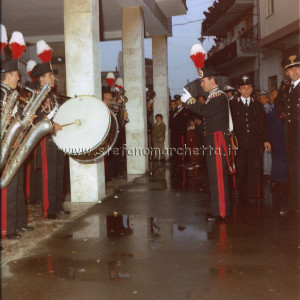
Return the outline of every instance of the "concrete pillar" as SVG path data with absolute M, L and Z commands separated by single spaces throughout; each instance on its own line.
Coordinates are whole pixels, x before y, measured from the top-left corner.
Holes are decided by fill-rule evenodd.
M 154 116 L 159 113 L 163 115 L 163 120 L 166 125 L 165 147 L 169 149 L 169 119 L 168 121 L 169 113 L 169 100 L 168 77 L 168 63 L 167 42 L 167 38 L 164 34 L 160 36 L 152 36 L 152 47 L 153 69 L 153 86 L 156 96 L 154 102 Z
M 146 149 L 147 143 L 146 109 L 145 76 L 144 40 L 144 21 L 143 10 L 139 7 L 128 7 L 126 8 L 122 8 L 122 37 L 124 80 L 124 86 L 128 100 L 125 107 L 127 108 L 130 122 L 126 124 L 127 163 L 127 174 L 145 174 L 148 168 L 148 156 L 139 153 Z
M 65 45 L 66 71 L 66 77 L 67 93 L 69 96 L 80 95 L 94 95 L 98 98 L 101 98 L 101 81 L 100 58 L 99 25 L 99 0 L 64 0 L 64 23 Z M 104 162 L 93 164 L 81 164 L 70 158 L 71 194 L 71 202 L 96 202 L 105 197 L 105 183 Z

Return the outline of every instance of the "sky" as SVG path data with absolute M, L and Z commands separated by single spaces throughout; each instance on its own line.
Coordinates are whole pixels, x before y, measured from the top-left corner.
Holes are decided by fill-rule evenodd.
M 178 16 L 172 18 L 172 28 L 173 32 L 172 37 L 168 37 L 168 68 L 169 86 L 172 99 L 175 94 L 182 94 L 183 88 L 187 83 L 188 80 L 193 82 L 197 77 L 197 72 L 195 67 L 189 56 L 192 45 L 198 42 L 201 35 L 201 25 L 204 18 L 203 12 L 215 1 L 213 0 L 187 0 L 187 4 L 188 10 L 186 15 Z M 110 42 L 101 42 L 101 48 L 100 52 L 101 58 L 101 71 L 111 71 L 116 70 L 118 54 L 122 49 L 122 45 L 121 41 L 112 41 Z M 152 42 L 151 37 L 145 40 L 145 58 L 152 58 Z M 213 44 L 213 37 L 207 38 L 203 41 L 203 46 L 207 53 Z M 183 25 L 176 25 L 178 24 L 185 24 Z

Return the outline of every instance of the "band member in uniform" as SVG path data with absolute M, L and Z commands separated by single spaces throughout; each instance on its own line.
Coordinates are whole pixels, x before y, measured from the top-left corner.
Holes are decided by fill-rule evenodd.
M 268 134 L 265 116 L 262 104 L 251 97 L 253 86 L 252 82 L 248 76 L 244 75 L 239 79 L 239 88 L 238 90 L 241 95 L 230 102 L 234 128 L 234 131 L 237 137 L 238 143 L 238 148 L 236 160 L 237 178 L 237 190 L 235 193 L 235 198 L 241 198 L 243 195 L 244 187 L 247 187 L 247 197 L 250 202 L 256 203 L 260 202 L 260 182 L 262 159 L 262 146 L 264 146 L 264 150 L 268 152 L 271 150 Z
M 24 232 L 33 230 L 33 227 L 28 227 L 27 224 L 25 200 L 25 197 L 23 185 L 24 180 L 23 165 L 17 172 L 8 187 L 1 189 L 1 235 L 3 238 L 14 239 L 18 239 L 22 236 L 16 232 L 22 231 Z M 10 42 L 10 49 L 5 48 L 1 61 L 1 115 L 5 107 L 8 102 L 12 93 L 16 89 L 19 80 L 18 69 L 18 58 L 22 55 L 25 48 L 25 43 L 22 34 L 19 32 L 13 32 Z M 17 101 L 10 114 L 8 124 L 10 124 L 14 116 L 21 115 L 20 105 Z M 1 25 L 1 43 L 6 40 L 7 45 L 6 31 L 3 25 Z M 13 44 L 18 44 L 17 49 L 14 48 Z M 19 51 L 23 46 L 23 49 L 20 53 Z
M 228 192 L 228 171 L 229 161 L 228 154 L 229 134 L 229 109 L 228 100 L 224 92 L 219 87 L 217 81 L 216 73 L 214 70 L 205 68 L 198 71 L 201 82 L 201 86 L 205 92 L 209 92 L 209 95 L 205 104 L 195 100 L 184 88 L 185 93 L 181 96 L 182 101 L 187 103 L 189 110 L 203 117 L 202 135 L 205 148 L 205 152 L 208 170 L 211 206 L 211 213 L 208 214 L 207 219 L 208 222 L 214 222 L 225 218 L 230 215 L 230 204 Z
M 275 103 L 275 108 L 284 121 L 284 128 L 288 170 L 288 183 L 289 187 L 288 192 L 288 201 L 280 212 L 280 215 L 285 216 L 288 211 L 294 211 L 299 213 L 300 207 L 300 132 L 300 56 L 297 52 L 286 56 L 282 61 L 282 66 L 285 70 L 286 75 L 289 77 L 290 81 L 286 86 L 284 96 L 276 98 Z
M 174 138 L 174 146 L 177 150 L 177 153 L 182 153 L 182 155 L 175 154 L 174 158 L 183 161 L 185 160 L 185 154 L 184 156 L 185 150 L 184 152 L 186 141 L 186 133 L 187 127 L 188 113 L 187 109 L 182 105 L 181 95 L 175 95 L 174 98 L 176 103 L 177 109 L 175 113 L 173 115 L 173 123 L 175 135 Z
M 51 135 L 47 135 L 40 141 L 41 157 L 37 157 L 37 164 L 39 159 L 41 159 L 43 183 L 43 213 L 45 218 L 56 219 L 58 214 L 68 214 L 71 212 L 63 210 L 63 185 L 64 163 L 64 154 L 57 147 L 51 139 Z M 50 61 L 51 61 L 52 49 L 43 41 L 39 41 L 37 44 L 37 49 L 38 55 L 43 62 L 44 63 L 39 63 L 32 69 L 31 76 L 32 77 L 36 78 L 37 86 L 38 88 L 42 88 L 46 83 L 50 84 L 52 88 L 55 86 L 55 78 Z M 47 117 L 51 122 L 58 108 L 58 104 L 54 95 L 50 93 L 48 95 L 41 105 L 37 112 L 37 116 L 36 123 L 45 117 Z M 53 122 L 55 133 L 59 130 L 63 130 L 60 124 Z

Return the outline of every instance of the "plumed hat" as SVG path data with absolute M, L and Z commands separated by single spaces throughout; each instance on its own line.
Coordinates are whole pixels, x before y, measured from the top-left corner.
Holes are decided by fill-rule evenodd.
M 7 36 L 5 27 L 1 24 L 1 73 L 11 72 L 14 71 L 18 71 L 19 69 L 19 59 L 22 55 L 26 49 L 26 45 L 22 33 L 17 31 L 13 32 L 8 46 L 7 48 Z
M 52 52 L 53 51 L 51 48 L 44 40 L 39 40 L 36 45 L 37 49 L 37 54 L 40 59 L 43 63 L 37 63 L 33 68 L 30 75 L 32 77 L 38 77 L 50 72 L 53 72 L 52 65 L 51 66 Z

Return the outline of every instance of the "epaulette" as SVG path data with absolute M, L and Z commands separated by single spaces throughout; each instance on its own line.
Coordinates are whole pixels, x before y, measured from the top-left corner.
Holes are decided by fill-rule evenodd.
M 210 98 L 214 98 L 222 95 L 222 92 L 221 91 L 217 91 L 217 92 L 210 95 Z

